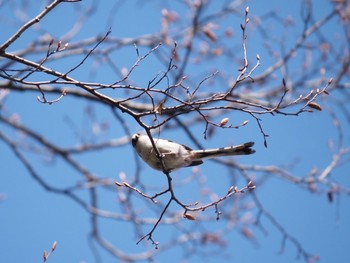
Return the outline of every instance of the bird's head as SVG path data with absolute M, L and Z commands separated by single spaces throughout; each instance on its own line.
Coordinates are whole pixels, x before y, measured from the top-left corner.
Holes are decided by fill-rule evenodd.
M 132 144 L 134 148 L 136 144 L 137 143 L 140 136 L 140 135 L 141 134 L 137 133 L 133 135 L 132 138 Z

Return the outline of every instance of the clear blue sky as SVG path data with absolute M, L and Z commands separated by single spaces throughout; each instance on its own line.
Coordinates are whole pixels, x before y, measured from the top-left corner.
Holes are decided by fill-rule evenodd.
M 0 262 L 42 262 L 42 252 L 49 249 L 52 243 L 57 240 L 57 249 L 47 262 L 95 262 L 88 239 L 90 229 L 89 214 L 69 199 L 46 191 L 30 177 L 27 171 L 6 145 L 0 142 L 0 161 L 2 168 L 0 178 L 0 193 L 4 198 L 0 203 Z M 320 255 L 320 263 L 350 261 L 350 224 L 349 197 L 343 194 L 336 196 L 333 203 L 328 202 L 326 194 L 314 194 L 277 178 L 269 178 L 266 183 L 256 190 L 256 194 L 264 205 L 285 228 L 292 235 L 299 241 L 308 252 Z M 216 139 L 201 140 L 206 147 L 222 146 L 231 142 L 255 141 L 257 153 L 253 156 L 240 159 L 243 163 L 261 165 L 284 165 L 294 174 L 304 176 L 314 167 L 322 170 L 332 161 L 328 145 L 330 137 L 337 143 L 337 132 L 326 110 L 296 117 L 273 116 L 263 116 L 263 124 L 269 136 L 269 148 L 265 148 L 257 125 L 247 116 L 237 114 L 237 124 L 249 118 L 251 124 L 241 129 L 220 131 Z M 31 93 L 22 94 L 13 92 L 6 99 L 6 110 L 19 115 L 22 123 L 50 137 L 56 143 L 63 146 L 79 144 L 78 136 L 82 135 L 87 140 L 103 140 L 122 136 L 123 132 L 108 108 L 76 100 L 68 96 L 58 103 L 50 106 L 38 103 L 35 97 L 41 94 Z M 106 1 L 86 21 L 73 41 L 105 33 L 108 28 L 112 28 L 111 37 L 133 37 L 158 31 L 160 26 L 160 11 L 162 7 L 177 8 L 178 13 L 187 14 L 182 6 L 170 1 L 154 1 L 156 7 L 137 1 L 121 4 L 117 10 Z M 282 234 L 264 217 L 262 223 L 268 234 L 253 227 L 257 243 L 250 242 L 237 231 L 231 231 L 223 236 L 227 242 L 227 250 L 221 251 L 219 247 L 201 250 L 199 256 L 190 258 L 188 262 L 222 262 L 295 262 L 297 253 L 296 247 L 288 241 L 283 254 L 278 254 L 282 240 Z M 75 157 L 84 163 L 100 177 L 117 179 L 121 171 L 128 174 L 134 154 L 131 145 L 120 148 L 90 153 Z M 252 16 L 264 14 L 269 10 L 274 10 L 282 17 L 294 16 L 296 26 L 286 38 L 287 47 L 301 29 L 300 14 L 300 1 L 259 1 L 247 1 Z M 92 1 L 84 1 L 74 4 L 64 3 L 43 20 L 38 31 L 46 30 L 58 38 L 65 34 L 74 22 L 78 8 L 73 5 L 89 7 Z M 132 225 L 104 219 L 102 228 L 106 237 L 128 253 L 144 251 L 153 247 L 149 244 L 137 245 Z M 43 156 L 39 159 L 32 155 L 28 155 L 49 182 L 58 187 L 64 187 L 80 180 L 78 175 L 59 160 L 51 162 Z M 231 183 L 226 177 L 220 177 L 221 168 L 207 161 L 201 168 L 208 178 L 206 183 L 219 194 L 225 194 Z M 18 28 L 17 19 L 12 12 L 16 1 L 0 4 L 1 43 Z M 250 56 L 254 58 L 257 52 L 262 56 L 262 64 L 257 73 L 262 72 L 272 63 L 255 28 L 250 28 L 248 38 Z M 95 138 L 86 130 L 91 124 L 85 112 L 88 107 L 92 109 L 98 121 L 108 123 L 109 129 Z M 115 77 L 99 69 L 95 75 L 83 68 L 73 74 L 78 79 L 108 83 Z M 184 251 L 178 247 L 162 252 L 161 246 L 156 259 L 160 262 L 179 262 L 184 259 Z M 142 173 L 145 184 L 165 185 L 165 179 L 161 173 L 156 173 L 144 166 Z M 332 173 L 333 180 L 350 187 L 349 164 L 345 164 Z M 143 85 L 160 70 L 141 65 L 134 77 L 139 81 L 143 79 Z M 98 201 L 102 208 L 113 210 L 116 205 L 113 200 L 118 191 L 110 191 L 102 195 Z M 327 0 L 315 1 L 314 12 L 316 20 L 328 13 L 331 8 Z M 176 235 L 176 229 L 167 230 L 160 227 L 155 233 L 155 239 L 165 245 L 169 236 Z M 178 191 L 184 200 L 196 201 L 197 187 L 192 185 Z M 131 52 L 114 62 L 120 66 L 131 66 L 135 59 L 132 46 Z M 45 1 L 33 1 L 28 6 L 28 13 L 30 18 L 43 8 Z M 33 36 L 33 31 L 22 36 L 10 50 L 23 48 Z M 191 145 L 189 140 L 180 134 L 168 132 L 167 137 Z M 333 35 L 338 21 L 330 21 L 323 33 Z M 346 145 L 349 145 L 349 123 L 339 114 L 344 125 Z M 192 172 L 189 168 L 176 173 L 175 179 L 180 181 Z M 99 250 L 103 262 L 113 262 L 113 257 L 103 250 Z M 240 19 L 230 21 L 235 32 L 239 32 Z M 214 221 L 205 226 L 214 231 L 222 223 Z M 139 131 L 138 124 L 130 122 L 128 127 L 134 132 Z M 189 229 L 196 228 L 196 221 L 183 223 Z M 269 20 L 272 32 L 279 32 L 279 27 Z M 2 131 L 12 134 L 6 126 L 0 125 Z M 66 64 L 59 65 L 63 70 L 72 64 Z M 203 127 L 197 126 L 198 134 L 202 134 Z M 213 216 L 211 212 L 206 211 L 205 216 Z M 204 253 L 216 255 L 208 258 Z M 18 9 L 16 16 L 23 16 Z M 111 12 L 117 12 L 117 16 L 111 16 Z M 22 134 L 15 134 L 19 139 Z

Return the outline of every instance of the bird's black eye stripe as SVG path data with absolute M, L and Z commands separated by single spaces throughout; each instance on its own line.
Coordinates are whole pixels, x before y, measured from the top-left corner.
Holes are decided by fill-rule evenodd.
M 134 148 L 137 142 L 139 137 L 137 136 L 133 136 L 132 140 L 132 144 Z

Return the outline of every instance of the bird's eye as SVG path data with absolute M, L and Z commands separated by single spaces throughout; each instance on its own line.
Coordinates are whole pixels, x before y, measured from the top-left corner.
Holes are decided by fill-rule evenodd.
M 134 135 L 132 138 L 132 144 L 134 148 L 138 140 L 138 136 Z

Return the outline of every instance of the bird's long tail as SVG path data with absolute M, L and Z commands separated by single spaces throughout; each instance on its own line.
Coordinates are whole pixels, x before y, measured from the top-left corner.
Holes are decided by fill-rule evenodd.
M 255 150 L 251 149 L 251 148 L 254 144 L 254 142 L 248 142 L 243 144 L 235 146 L 225 147 L 215 149 L 199 150 L 192 151 L 197 155 L 198 159 L 210 158 L 222 156 L 244 155 L 247 155 L 255 153 Z

